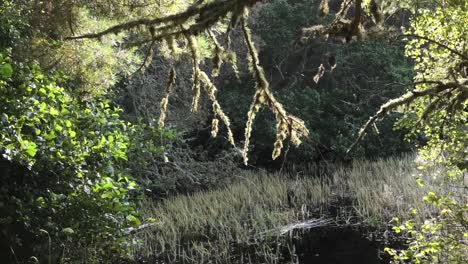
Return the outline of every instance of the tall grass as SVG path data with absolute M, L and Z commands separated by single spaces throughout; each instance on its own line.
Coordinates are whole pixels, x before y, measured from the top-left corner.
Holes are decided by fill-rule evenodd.
M 355 161 L 350 168 L 341 167 L 337 169 L 333 175 L 333 182 L 336 187 L 338 197 L 349 197 L 352 201 L 353 209 L 362 220 L 371 221 L 377 219 L 384 221 L 391 219 L 396 216 L 402 219 L 408 218 L 410 209 L 416 209 L 422 216 L 431 214 L 432 208 L 422 201 L 422 197 L 434 186 L 428 185 L 423 187 L 418 185 L 416 179 L 418 172 L 415 167 L 415 155 L 408 155 L 408 156 L 383 159 L 371 162 L 367 161 Z
M 237 250 L 237 254 L 242 254 L 245 250 L 260 254 L 265 258 L 271 257 L 276 259 L 278 253 L 269 247 L 257 248 L 261 241 L 271 240 L 278 235 L 276 228 L 294 221 L 310 218 L 313 211 L 325 208 L 331 195 L 330 185 L 317 178 L 291 180 L 281 175 L 269 175 L 250 172 L 243 175 L 247 180 L 234 184 L 223 190 L 198 193 L 188 196 L 175 197 L 164 202 L 156 204 L 149 202 L 145 205 L 146 214 L 155 218 L 160 224 L 150 230 L 145 230 L 141 237 L 143 244 L 139 253 L 168 261 L 206 262 L 210 259 L 219 260 L 227 260 L 233 257 L 233 250 Z M 248 254 L 245 259 L 255 257 Z
M 362 161 L 355 161 L 351 167 L 330 168 L 331 174 L 313 175 L 268 174 L 263 172 L 246 172 L 241 176 L 245 179 L 224 189 L 197 193 L 187 196 L 179 196 L 157 203 L 148 201 L 143 204 L 144 216 L 155 218 L 158 224 L 144 230 L 138 234 L 142 244 L 135 248 L 135 254 L 156 261 L 175 263 L 274 263 L 295 262 L 294 246 L 290 237 L 280 235 L 280 227 L 291 223 L 314 218 L 324 217 L 350 221 L 383 224 L 394 216 L 406 219 L 410 207 L 429 212 L 422 201 L 424 190 L 418 187 L 413 175 L 417 172 L 413 169 L 413 156 L 394 158 L 372 162 Z

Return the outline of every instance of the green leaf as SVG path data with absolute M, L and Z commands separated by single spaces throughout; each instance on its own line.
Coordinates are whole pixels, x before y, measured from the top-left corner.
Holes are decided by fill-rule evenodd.
M 71 121 L 67 120 L 65 122 L 65 126 L 68 128 L 70 128 L 72 124 Z
M 43 207 L 46 203 L 45 204 L 45 199 L 41 196 L 39 197 L 35 200 L 36 205 L 39 207 Z
M 101 197 L 101 198 L 105 199 L 108 198 L 112 198 L 113 196 L 112 192 L 106 192 L 102 194 Z
M 44 135 L 44 138 L 47 140 L 52 140 L 56 138 L 55 130 L 54 132 L 53 130 L 48 133 Z
M 50 110 L 50 114 L 54 116 L 60 115 L 59 114 L 59 112 L 53 107 L 51 107 Z
M 45 102 L 42 102 L 40 106 L 40 107 L 39 111 L 42 112 L 44 112 L 45 111 L 47 106 Z
M 157 220 L 155 218 L 149 217 L 151 218 L 147 218 L 147 222 L 152 223 L 156 222 Z
M 36 143 L 30 141 L 24 140 L 21 144 L 21 148 L 26 151 L 26 152 L 30 157 L 34 157 L 36 155 L 37 151 L 37 147 Z
M 421 179 L 419 178 L 415 181 L 417 181 L 417 183 L 420 187 L 424 186 L 424 181 Z
M 132 215 L 128 215 L 126 218 L 128 222 L 129 221 L 133 226 L 137 226 L 141 225 L 141 221 L 136 217 Z
M 0 76 L 5 79 L 6 79 L 11 77 L 13 73 L 13 70 L 11 65 L 7 63 L 8 64 L 0 65 Z
M 108 190 L 106 189 L 110 189 L 114 187 L 114 185 L 110 182 L 108 182 L 102 186 L 102 188 Z

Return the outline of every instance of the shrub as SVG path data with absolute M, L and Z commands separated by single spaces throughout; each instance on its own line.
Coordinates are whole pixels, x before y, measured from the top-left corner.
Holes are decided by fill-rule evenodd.
M 141 139 L 139 134 L 150 129 L 126 123 L 120 119 L 120 109 L 112 104 L 110 100 L 97 98 L 91 101 L 83 102 L 74 98 L 63 88 L 55 85 L 60 76 L 49 77 L 37 66 L 25 66 L 17 64 L 7 57 L 0 55 L 0 149 L 4 171 L 1 178 L 2 184 L 0 218 L 5 225 L 1 228 L 10 232 L 8 238 L 13 250 L 20 252 L 22 243 L 25 248 L 34 249 L 25 253 L 27 257 L 43 249 L 45 238 L 33 239 L 35 234 L 43 237 L 46 233 L 52 242 L 53 257 L 74 258 L 73 254 L 80 254 L 80 259 L 99 258 L 107 254 L 106 259 L 110 261 L 114 253 L 124 254 L 130 241 L 124 236 L 123 228 L 141 224 L 134 206 L 139 194 L 137 185 L 126 169 L 128 163 L 127 152 L 135 150 L 128 145 L 140 146 L 132 141 L 134 136 Z M 160 149 L 147 145 L 141 150 L 156 153 Z

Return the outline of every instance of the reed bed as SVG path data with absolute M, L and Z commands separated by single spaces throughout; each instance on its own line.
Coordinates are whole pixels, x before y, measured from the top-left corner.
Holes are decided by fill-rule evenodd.
M 339 197 L 347 197 L 352 200 L 352 204 L 353 210 L 361 220 L 368 221 L 372 221 L 379 220 L 383 222 L 388 221 L 394 217 L 398 217 L 401 219 L 406 219 L 410 217 L 409 213 L 411 209 L 416 209 L 423 216 L 432 214 L 433 210 L 428 204 L 424 203 L 422 198 L 430 189 L 434 188 L 435 181 L 427 176 L 425 178 L 426 182 L 431 183 L 424 186 L 419 186 L 416 180 L 420 173 L 416 168 L 414 154 L 401 157 L 395 157 L 373 161 L 355 161 L 350 168 L 342 167 L 338 168 L 333 175 L 333 184 L 337 190 L 335 194 Z
M 142 242 L 134 248 L 135 254 L 154 263 L 297 263 L 293 241 L 295 232 L 281 234 L 281 228 L 289 224 L 316 218 L 334 219 L 338 222 L 360 223 L 381 225 L 385 226 L 392 217 L 407 218 L 409 209 L 415 208 L 421 212 L 430 213 L 430 209 L 423 203 L 422 198 L 428 187 L 420 188 L 415 181 L 414 155 L 371 162 L 367 161 L 355 161 L 351 166 L 330 168 L 327 173 L 316 175 L 282 173 L 270 174 L 263 172 L 246 172 L 242 175 L 243 180 L 222 189 L 174 197 L 158 203 L 147 201 L 141 206 L 145 216 L 155 218 L 157 224 L 136 233 Z

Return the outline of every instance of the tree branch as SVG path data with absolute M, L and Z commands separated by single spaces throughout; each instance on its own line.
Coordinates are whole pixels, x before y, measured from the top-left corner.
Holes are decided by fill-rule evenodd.
M 123 31 L 127 31 L 142 26 L 152 27 L 154 28 L 163 25 L 159 30 L 164 29 L 168 31 L 173 31 L 180 26 L 190 20 L 195 19 L 195 25 L 201 26 L 201 31 L 206 29 L 234 10 L 243 10 L 243 7 L 252 6 L 261 0 L 220 0 L 209 3 L 201 4 L 200 1 L 191 6 L 185 11 L 172 15 L 150 19 L 146 18 L 136 20 L 116 25 L 102 31 L 94 33 L 89 33 L 77 36 L 70 36 L 63 39 L 66 40 L 91 39 L 101 38 L 106 35 L 113 34 L 117 34 Z M 167 36 L 167 34 L 161 34 L 163 37 L 153 37 L 152 39 L 158 39 Z M 175 32 L 169 34 L 175 36 Z M 192 30 L 194 25 L 191 25 Z
M 361 128 L 359 132 L 357 137 L 353 143 L 348 149 L 346 153 L 349 153 L 362 139 L 365 135 L 368 128 L 378 119 L 382 117 L 386 114 L 391 110 L 399 106 L 409 103 L 413 102 L 417 98 L 429 95 L 434 95 L 449 89 L 453 88 L 457 88 L 461 86 L 461 84 L 456 82 L 445 83 L 441 82 L 435 82 L 438 86 L 424 90 L 414 90 L 410 91 L 403 95 L 397 98 L 393 99 L 382 105 L 375 115 L 370 118 Z M 424 83 L 423 81 L 418 84 Z M 435 83 L 431 81 L 430 83 Z
M 200 18 L 204 16 L 211 17 L 215 14 L 222 14 L 219 16 L 225 15 L 229 12 L 233 5 L 242 0 L 228 0 L 226 1 L 217 1 L 202 5 L 196 4 L 188 8 L 186 11 L 172 15 L 151 19 L 144 18 L 116 25 L 100 32 L 84 34 L 83 35 L 66 37 L 65 40 L 92 39 L 100 38 L 106 35 L 115 34 L 141 26 L 157 26 L 166 23 L 175 24 L 172 26 L 178 26 L 183 23 L 196 16 Z
M 401 37 L 409 37 L 421 39 L 425 40 L 429 42 L 437 45 L 443 48 L 448 50 L 453 53 L 459 56 L 463 59 L 468 61 L 468 57 L 465 55 L 451 48 L 446 45 L 435 40 L 431 39 L 427 37 L 414 34 L 403 34 L 405 35 L 401 35 Z

